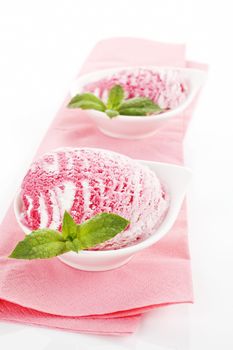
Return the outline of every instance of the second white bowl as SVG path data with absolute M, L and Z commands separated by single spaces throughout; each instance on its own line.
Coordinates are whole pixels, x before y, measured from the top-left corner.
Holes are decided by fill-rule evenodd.
M 184 101 L 177 107 L 157 115 L 145 117 L 135 116 L 126 116 L 120 115 L 111 119 L 103 112 L 92 110 L 87 110 L 83 112 L 92 119 L 101 132 L 111 137 L 129 139 L 138 139 L 147 137 L 153 135 L 161 125 L 170 119 L 181 114 L 190 104 L 205 81 L 206 76 L 206 72 L 198 69 L 170 67 L 150 66 L 142 67 L 123 67 L 112 69 L 96 71 L 79 77 L 73 84 L 70 92 L 72 97 L 79 93 L 83 92 L 83 88 L 90 82 L 94 82 L 106 77 L 111 76 L 117 72 L 126 70 L 130 72 L 143 68 L 150 69 L 157 72 L 163 73 L 166 71 L 178 71 L 184 78 L 188 82 L 189 88 L 188 94 Z

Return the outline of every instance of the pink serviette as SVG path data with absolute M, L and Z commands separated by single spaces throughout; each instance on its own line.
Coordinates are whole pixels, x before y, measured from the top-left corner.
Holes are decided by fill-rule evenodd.
M 0 319 L 61 328 L 75 331 L 102 334 L 127 334 L 135 331 L 142 313 L 154 307 L 177 303 L 187 303 L 193 300 L 190 264 L 187 236 L 187 225 L 184 205 L 174 226 L 169 234 L 154 246 L 140 253 L 126 265 L 118 269 L 105 272 L 87 272 L 79 271 L 65 265 L 56 258 L 45 261 L 19 261 L 6 258 L 17 242 L 23 238 L 23 233 L 18 226 L 11 205 L 1 226 L 0 269 Z M 101 134 L 90 120 L 85 117 L 84 113 L 66 109 L 67 98 L 49 129 L 37 153 L 36 157 L 55 148 L 63 146 L 84 146 L 105 148 L 126 154 L 134 158 L 160 161 L 183 164 L 182 142 L 194 104 L 182 115 L 171 120 L 152 137 L 141 140 L 121 140 L 108 137 Z M 116 38 L 102 41 L 94 48 L 83 67 L 81 74 L 98 69 L 129 65 L 146 65 L 197 66 L 203 70 L 206 66 L 185 62 L 185 45 L 164 44 L 141 39 L 123 38 Z

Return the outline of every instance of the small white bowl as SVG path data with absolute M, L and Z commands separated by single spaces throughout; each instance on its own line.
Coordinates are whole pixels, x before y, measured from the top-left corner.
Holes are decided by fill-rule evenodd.
M 145 117 L 135 116 L 126 116 L 120 115 L 111 119 L 103 112 L 92 110 L 86 110 L 84 113 L 92 119 L 96 124 L 100 131 L 109 136 L 117 138 L 132 139 L 140 139 L 153 135 L 162 124 L 171 118 L 177 116 L 183 112 L 191 103 L 206 79 L 206 72 L 198 69 L 154 66 L 142 66 L 138 67 L 123 67 L 105 70 L 100 70 L 81 76 L 73 82 L 70 92 L 72 98 L 77 94 L 83 92 L 84 86 L 91 82 L 95 82 L 102 78 L 110 76 L 120 71 L 126 70 L 132 72 L 140 68 L 145 68 L 153 70 L 157 72 L 172 71 L 172 70 L 180 72 L 189 85 L 189 91 L 187 97 L 179 106 L 175 108 L 157 115 Z
M 135 254 L 148 247 L 154 244 L 159 240 L 170 230 L 176 219 L 181 207 L 185 195 L 186 189 L 191 177 L 191 171 L 187 168 L 175 165 L 149 161 L 140 160 L 139 162 L 147 166 L 158 175 L 159 179 L 167 186 L 170 196 L 170 207 L 164 220 L 154 234 L 145 240 L 135 245 L 116 250 L 100 251 L 82 251 L 78 253 L 70 252 L 64 254 L 58 257 L 64 263 L 77 269 L 88 271 L 104 271 L 117 268 L 128 262 Z M 21 220 L 22 204 L 20 194 L 18 193 L 15 198 L 14 203 L 14 210 L 17 221 L 19 225 L 26 235 L 32 231 L 29 228 L 22 224 Z

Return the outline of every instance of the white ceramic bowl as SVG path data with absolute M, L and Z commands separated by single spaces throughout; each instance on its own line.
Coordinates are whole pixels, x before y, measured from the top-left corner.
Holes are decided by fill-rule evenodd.
M 148 247 L 154 244 L 159 240 L 170 230 L 176 219 L 181 207 L 185 195 L 186 189 L 191 177 L 191 172 L 187 168 L 170 164 L 147 161 L 140 160 L 140 163 L 147 166 L 158 175 L 162 183 L 166 185 L 170 194 L 170 206 L 167 214 L 164 220 L 154 234 L 145 240 L 135 245 L 116 250 L 102 251 L 82 251 L 78 253 L 70 252 L 64 254 L 58 257 L 64 263 L 78 269 L 88 271 L 105 271 L 120 267 L 129 261 L 135 254 Z M 14 205 L 14 209 L 17 221 L 19 225 L 26 234 L 31 232 L 28 227 L 24 226 L 20 220 L 22 205 L 21 199 L 19 193 L 15 196 Z
M 121 115 L 111 119 L 104 113 L 96 110 L 86 110 L 84 113 L 92 119 L 96 124 L 100 131 L 109 136 L 118 138 L 133 139 L 138 139 L 147 137 L 153 135 L 161 125 L 171 118 L 179 115 L 188 107 L 205 81 L 206 76 L 206 72 L 198 69 L 170 67 L 149 66 L 145 67 L 141 66 L 139 67 L 123 67 L 105 70 L 96 71 L 89 74 L 80 76 L 72 85 L 70 93 L 72 97 L 79 93 L 83 92 L 83 87 L 87 84 L 91 82 L 97 81 L 102 78 L 110 76 L 115 73 L 124 70 L 133 71 L 139 68 L 148 68 L 157 72 L 161 72 L 174 70 L 180 72 L 188 82 L 189 86 L 189 91 L 187 97 L 178 107 L 160 114 L 146 117 L 134 116 L 123 116 Z

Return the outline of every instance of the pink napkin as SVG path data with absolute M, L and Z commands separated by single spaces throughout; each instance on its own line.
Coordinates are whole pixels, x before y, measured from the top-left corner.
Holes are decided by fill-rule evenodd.
M 49 260 L 23 261 L 13 260 L 6 257 L 18 241 L 22 239 L 24 234 L 18 226 L 11 205 L 1 226 L 0 269 L 0 319 L 4 320 L 55 327 L 76 331 L 103 334 L 127 334 L 135 331 L 142 313 L 152 308 L 175 303 L 185 303 L 192 302 L 193 298 L 187 235 L 187 225 L 184 205 L 175 224 L 170 233 L 156 245 L 140 253 L 126 265 L 118 269 L 106 272 L 87 272 L 76 270 L 62 263 L 56 258 Z M 184 114 L 168 122 L 155 136 L 141 140 L 121 140 L 108 137 L 100 133 L 84 113 L 66 109 L 67 98 L 55 118 L 38 150 L 36 157 L 55 148 L 63 146 L 84 146 L 105 148 L 124 153 L 134 158 L 147 159 L 182 164 L 183 160 L 182 143 L 187 125 L 190 118 L 193 106 L 188 109 Z M 81 74 L 98 69 L 129 65 L 167 65 L 183 67 L 189 65 L 205 69 L 205 66 L 185 62 L 185 45 L 164 44 L 140 39 L 116 38 L 102 41 L 94 48 L 83 67 Z

